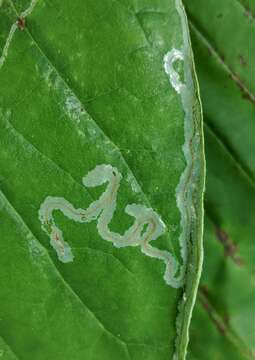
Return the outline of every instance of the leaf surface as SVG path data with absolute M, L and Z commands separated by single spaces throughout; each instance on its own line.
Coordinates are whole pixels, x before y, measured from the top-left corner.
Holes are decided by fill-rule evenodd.
M 169 359 L 175 353 L 178 359 L 184 359 L 188 340 L 188 329 L 200 274 L 202 253 L 202 196 L 204 179 L 202 134 L 200 108 L 185 15 L 179 1 L 94 1 L 6 1 L 1 4 L 0 45 L 2 51 L 0 74 L 0 185 L 1 189 L 0 202 L 1 259 L 0 272 L 1 296 L 0 300 L 1 336 L 18 359 L 30 360 L 51 359 L 98 359 L 159 360 Z M 128 204 L 134 210 L 137 205 L 144 211 L 159 217 L 165 225 L 163 234 L 155 237 L 153 244 L 114 247 L 114 237 L 124 238 L 125 231 L 133 226 L 134 220 L 126 210 Z M 96 202 L 107 190 L 102 175 L 92 178 L 92 187 L 83 183 L 82 179 L 99 165 L 120 174 L 122 180 L 113 189 L 104 206 L 91 221 L 83 222 L 77 214 Z M 183 86 L 181 95 L 171 86 L 169 76 L 164 69 L 164 56 L 173 48 L 181 50 L 185 61 L 178 61 L 174 74 L 179 74 Z M 53 234 L 53 223 L 43 226 L 39 211 L 48 198 L 60 200 L 61 205 L 53 209 L 54 225 L 58 232 Z M 63 262 L 56 252 L 60 239 L 48 237 L 58 234 L 73 253 L 73 261 Z M 107 220 L 107 239 L 99 234 Z M 149 232 L 151 223 L 145 223 L 144 233 Z M 165 282 L 168 264 L 170 284 Z M 172 261 L 166 264 L 162 259 L 163 254 Z M 184 279 L 174 281 L 185 273 Z

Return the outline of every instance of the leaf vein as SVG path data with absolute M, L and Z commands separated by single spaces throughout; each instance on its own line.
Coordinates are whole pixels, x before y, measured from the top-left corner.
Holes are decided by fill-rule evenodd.
M 251 102 L 254 106 L 255 104 L 255 96 L 251 90 L 246 86 L 244 82 L 231 68 L 226 62 L 223 57 L 219 50 L 214 47 L 211 40 L 209 42 L 208 36 L 200 29 L 198 27 L 191 18 L 190 14 L 189 17 L 189 21 L 190 27 L 197 36 L 197 37 L 200 41 L 210 52 L 215 58 L 225 71 L 230 77 L 233 81 L 246 96 Z
M 209 318 L 220 333 L 237 349 L 246 357 L 246 359 L 254 360 L 255 356 L 251 349 L 249 349 L 243 341 L 241 337 L 237 335 L 221 317 L 217 312 L 213 305 L 209 300 L 205 287 L 201 286 L 198 293 L 198 298 L 199 302 L 204 309 L 208 313 Z
M 218 129 L 215 129 L 204 117 L 204 125 L 207 131 L 209 131 L 217 140 L 224 150 L 235 164 L 241 176 L 245 178 L 254 189 L 255 187 L 255 181 L 252 175 L 245 165 L 243 164 L 241 160 L 235 153 L 233 149 L 228 145 L 226 141 L 219 133 Z

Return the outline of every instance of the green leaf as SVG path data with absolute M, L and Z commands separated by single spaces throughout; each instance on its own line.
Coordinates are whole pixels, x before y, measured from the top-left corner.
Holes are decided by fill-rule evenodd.
M 254 240 L 255 224 L 255 168 L 254 155 L 255 107 L 254 59 L 255 11 L 254 1 L 242 0 L 216 2 L 212 0 L 204 2 L 195 0 L 186 2 L 198 75 L 200 83 L 204 115 L 207 168 L 207 176 L 205 204 L 206 221 L 205 226 L 205 263 L 199 297 L 192 325 L 191 348 L 192 359 L 255 359 L 254 305 L 255 291 L 255 277 L 254 266 L 255 244 Z
M 188 330 L 201 270 L 202 252 L 202 198 L 204 182 L 203 140 L 199 99 L 185 14 L 180 1 L 158 0 L 142 1 L 114 0 L 46 1 L 5 1 L 1 3 L 0 46 L 2 53 L 0 60 L 0 230 L 1 234 L 0 301 L 1 336 L 8 347 L 20 359 L 28 360 L 53 359 L 92 359 L 165 360 L 175 355 L 175 359 L 184 359 L 188 341 Z M 6 351 L 7 360 L 13 357 Z

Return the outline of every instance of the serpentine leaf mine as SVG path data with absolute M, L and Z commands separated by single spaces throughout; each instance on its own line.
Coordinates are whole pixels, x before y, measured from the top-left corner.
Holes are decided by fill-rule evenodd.
M 57 253 L 59 260 L 65 263 L 72 261 L 74 257 L 71 248 L 64 240 L 62 231 L 56 226 L 53 215 L 53 210 L 60 210 L 64 215 L 70 219 L 80 223 L 87 223 L 97 219 L 97 229 L 100 236 L 105 240 L 111 242 L 117 248 L 129 246 L 140 246 L 143 253 L 150 257 L 162 260 L 166 266 L 164 277 L 167 284 L 176 287 L 182 286 L 182 280 L 175 277 L 179 267 L 177 261 L 170 252 L 153 247 L 150 243 L 166 232 L 166 226 L 157 213 L 152 209 L 139 204 L 128 204 L 125 208 L 125 212 L 135 219 L 133 225 L 122 235 L 110 230 L 109 225 L 116 209 L 117 201 L 117 194 L 122 176 L 118 170 L 110 165 L 101 164 L 97 166 L 86 175 L 83 179 L 83 185 L 86 187 L 96 187 L 108 183 L 106 189 L 98 199 L 91 203 L 87 209 L 75 209 L 73 205 L 63 198 L 48 196 L 40 206 L 39 215 L 43 230 L 50 236 L 50 243 Z

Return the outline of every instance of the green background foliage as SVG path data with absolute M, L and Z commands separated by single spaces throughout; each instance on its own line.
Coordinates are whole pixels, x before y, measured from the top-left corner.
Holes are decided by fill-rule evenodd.
M 244 0 L 204 1 L 194 0 L 185 2 L 189 21 L 193 47 L 203 106 L 207 173 L 205 203 L 205 233 L 204 240 L 205 252 L 204 267 L 198 299 L 191 328 L 190 359 L 255 359 L 254 307 L 255 285 L 254 277 L 255 273 L 254 263 L 255 245 L 254 239 L 255 225 L 255 202 L 254 181 L 255 161 L 254 154 L 255 114 L 254 107 L 255 103 L 254 60 L 255 8 L 254 1 Z

